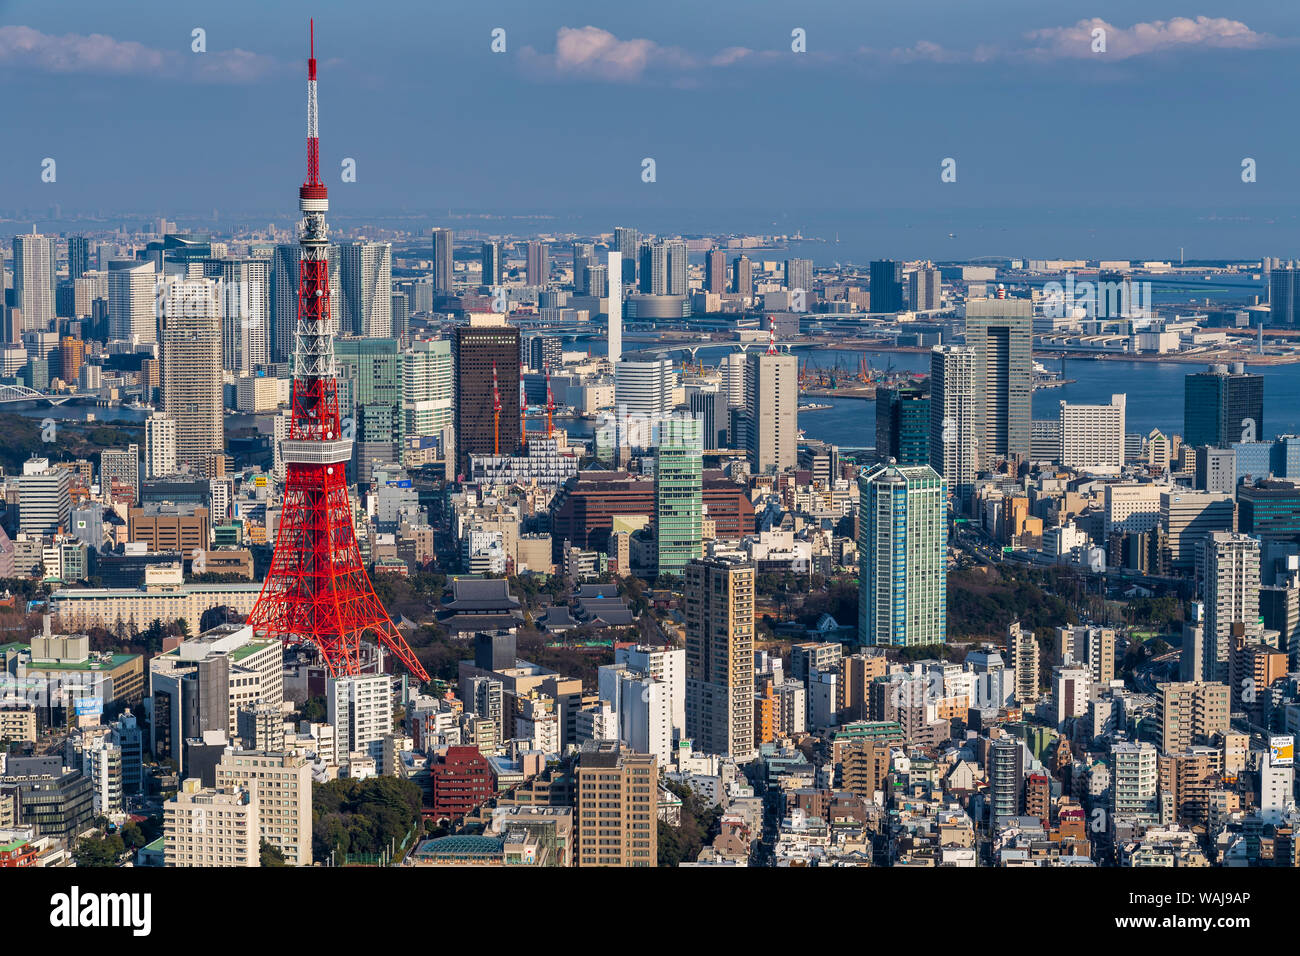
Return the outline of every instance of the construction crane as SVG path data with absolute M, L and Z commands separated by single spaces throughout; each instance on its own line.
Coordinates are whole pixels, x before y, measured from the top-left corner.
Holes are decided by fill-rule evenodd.
M 499 425 L 501 412 L 502 408 L 499 394 L 497 369 L 494 361 L 492 367 L 493 397 L 494 429 L 494 456 L 500 456 L 499 435 Z

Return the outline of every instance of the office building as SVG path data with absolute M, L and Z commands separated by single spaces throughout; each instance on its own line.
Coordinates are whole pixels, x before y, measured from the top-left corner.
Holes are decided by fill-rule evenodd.
M 28 535 L 39 536 L 51 535 L 66 527 L 71 509 L 71 472 L 63 468 L 51 468 L 47 459 L 33 459 L 24 462 L 22 475 L 18 479 L 18 530 Z
M 876 393 L 876 454 L 879 461 L 888 462 L 891 458 L 899 465 L 923 465 L 929 463 L 930 441 L 930 397 L 927 390 L 917 385 L 904 384 L 878 389 Z
M 403 432 L 406 439 L 445 436 L 444 451 L 454 461 L 454 452 L 446 446 L 453 444 L 454 414 L 454 368 L 451 340 L 417 340 L 404 352 L 402 366 L 402 394 L 404 422 Z
M 860 502 L 859 545 L 859 643 L 870 645 L 905 646 L 942 644 L 946 634 L 946 491 L 944 479 L 929 465 L 903 466 L 884 464 L 865 470 L 859 478 Z
M 702 555 L 703 512 L 702 445 L 700 423 L 697 419 L 672 417 L 662 420 L 655 459 L 654 507 L 659 574 L 680 575 L 688 562 Z
M 1232 495 L 1193 491 L 1165 490 L 1159 493 L 1159 523 L 1166 535 L 1166 565 L 1173 570 L 1189 570 L 1196 566 L 1198 542 L 1215 531 L 1235 531 L 1236 507 Z
M 1108 474 L 1118 473 L 1124 464 L 1126 404 L 1126 394 L 1115 394 L 1108 405 L 1089 405 L 1060 402 L 1060 448 L 1058 460 L 1063 466 L 1080 471 Z
M 1185 377 L 1184 443 L 1191 446 L 1226 447 L 1238 442 L 1254 441 L 1264 437 L 1264 381 L 1261 375 L 1246 372 L 1244 364 L 1235 363 L 1230 371 L 1227 365 L 1211 365 L 1207 371 L 1189 374 Z
M 902 263 L 890 260 L 870 262 L 870 308 L 872 313 L 893 313 L 903 311 L 904 307 L 902 272 Z
M 712 558 L 692 560 L 685 568 L 686 733 L 700 753 L 731 754 L 738 762 L 747 762 L 755 753 L 753 650 L 754 638 L 754 564 L 744 562 Z
M 271 333 L 268 341 L 273 360 L 279 362 L 290 361 L 294 353 L 298 319 L 299 275 L 302 251 L 297 243 L 276 245 L 271 268 Z M 337 244 L 331 244 L 325 249 L 329 273 L 329 297 L 330 311 L 325 321 L 326 327 L 333 336 L 340 334 L 340 317 L 344 308 L 340 277 L 340 253 Z
M 222 385 L 222 342 L 215 283 L 207 279 L 172 279 L 167 286 L 161 358 L 162 369 L 161 382 L 162 410 L 176 420 L 176 454 L 178 466 L 187 466 L 196 472 L 202 469 L 209 454 L 224 453 L 225 443 Z
M 785 264 L 785 283 L 788 291 L 802 290 L 807 293 L 811 293 L 813 284 L 813 264 L 811 259 L 786 259 Z
M 271 284 L 271 261 L 267 259 L 214 259 L 204 261 L 204 276 L 218 281 L 219 309 L 222 333 L 222 368 L 236 374 L 251 375 L 257 367 L 270 362 Z
M 158 313 L 155 301 L 156 270 L 152 261 L 114 260 L 109 263 L 108 280 L 108 334 L 110 340 L 129 342 L 134 346 L 151 345 L 158 341 Z
M 746 298 L 751 298 L 753 294 L 753 264 L 747 255 L 741 255 L 732 262 L 732 292 Z
M 503 277 L 503 266 L 502 249 L 500 243 L 491 241 L 481 243 L 480 253 L 481 265 L 481 286 L 491 288 L 501 285 Z
M 615 366 L 615 407 L 619 416 L 639 416 L 651 423 L 658 422 L 673 410 L 673 393 L 676 377 L 671 359 L 654 357 L 646 353 L 632 353 L 622 358 Z
M 1030 454 L 1030 405 L 1032 390 L 1032 302 L 1027 299 L 996 298 L 967 301 L 965 345 L 975 350 L 974 397 L 975 428 L 978 439 L 980 467 L 984 468 L 999 458 L 1028 458 Z
M 620 254 L 620 267 L 621 284 L 630 288 L 636 288 L 637 278 L 637 264 L 640 246 L 640 236 L 638 230 L 628 227 L 616 227 L 614 231 L 614 242 L 613 251 Z
M 470 455 L 512 455 L 518 452 L 521 438 L 521 422 L 519 397 L 520 367 L 519 330 L 498 316 L 474 314 L 467 325 L 456 327 L 452 342 L 455 372 L 455 433 L 457 474 L 468 474 Z M 500 395 L 499 427 L 494 419 L 494 395 Z
M 433 284 L 436 292 L 450 294 L 454 289 L 454 271 L 453 256 L 454 234 L 450 228 L 433 228 L 432 234 Z
M 627 271 L 622 252 L 613 251 L 608 254 L 607 283 L 607 326 L 608 330 L 607 347 L 607 356 L 610 362 L 617 363 L 622 359 L 622 337 L 623 291 Z
M 385 337 L 347 337 L 334 342 L 335 359 L 338 370 L 340 414 L 353 423 L 353 456 L 355 480 L 368 486 L 372 481 L 375 468 L 399 465 L 404 444 L 405 405 L 403 363 L 405 355 L 397 339 Z
M 89 245 L 88 239 L 83 236 L 69 236 L 68 241 L 68 259 L 69 281 L 74 282 L 90 270 Z

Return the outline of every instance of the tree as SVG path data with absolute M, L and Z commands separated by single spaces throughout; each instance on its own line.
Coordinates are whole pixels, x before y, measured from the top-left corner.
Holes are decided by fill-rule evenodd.
M 84 837 L 78 840 L 73 852 L 74 859 L 78 867 L 109 867 L 116 866 L 126 850 L 122 836 L 116 833 L 105 836 Z
M 281 850 L 263 839 L 260 845 L 260 854 L 259 852 L 260 864 L 263 867 L 283 867 L 288 865 Z

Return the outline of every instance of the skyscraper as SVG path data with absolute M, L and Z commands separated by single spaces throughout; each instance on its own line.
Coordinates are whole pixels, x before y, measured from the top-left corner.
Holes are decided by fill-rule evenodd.
M 739 762 L 749 761 L 756 753 L 754 719 L 754 565 L 746 562 L 710 558 L 690 561 L 685 567 L 686 733 L 700 752 L 731 755 Z
M 607 282 L 608 286 L 607 325 L 608 329 L 607 356 L 612 363 L 619 363 L 622 353 L 622 330 L 623 286 L 627 276 L 626 264 L 622 253 L 617 251 L 608 252 Z
M 14 304 L 21 312 L 21 331 L 49 331 L 55 329 L 56 297 L 56 239 L 32 233 L 13 237 L 13 282 Z
M 978 441 L 974 409 L 976 356 L 973 347 L 937 346 L 931 351 L 929 464 L 943 476 L 953 497 L 955 512 L 964 513 L 968 510 L 978 466 Z
M 298 319 L 301 251 L 298 244 L 285 244 L 276 245 L 271 270 L 272 303 L 271 310 L 271 334 L 268 342 L 273 362 L 289 361 L 293 354 Z M 329 275 L 329 294 L 331 303 L 342 303 L 339 263 L 340 259 L 338 245 L 330 244 L 325 247 Z M 339 317 L 342 307 L 335 305 L 325 324 L 331 335 L 337 335 L 340 330 Z
M 703 487 L 702 478 L 702 438 L 699 420 L 691 418 L 672 417 L 661 422 L 656 456 L 655 477 L 655 519 L 659 574 L 680 575 L 685 564 L 702 554 Z
M 157 413 L 150 416 L 144 423 L 145 439 L 145 476 L 150 480 L 176 474 L 176 455 L 177 427 L 175 419 L 165 414 Z
M 616 227 L 614 231 L 614 251 L 621 254 L 621 267 L 622 285 L 631 288 L 636 288 L 637 276 L 637 258 L 639 253 L 640 239 L 638 230 L 628 227 Z
M 1234 443 L 1260 440 L 1264 438 L 1264 381 L 1261 375 L 1246 372 L 1244 364 L 1236 363 L 1231 370 L 1225 365 L 1210 365 L 1207 371 L 1188 374 L 1185 379 L 1184 444 L 1192 446 L 1226 447 Z
M 813 260 L 797 258 L 785 260 L 785 277 L 787 290 L 798 290 L 811 291 L 813 279 Z
M 1300 269 L 1292 268 L 1273 268 L 1269 275 L 1269 303 L 1270 307 L 1269 324 L 1273 326 L 1293 327 L 1300 324 Z
M 454 371 L 451 342 L 447 340 L 416 340 L 407 350 L 404 357 L 402 382 L 403 388 L 404 432 L 407 437 L 431 437 L 444 436 L 447 443 L 452 444 L 454 425 Z
M 502 250 L 500 243 L 491 241 L 481 243 L 481 286 L 491 288 L 502 284 L 503 272 Z
M 517 454 L 521 438 L 519 393 L 520 369 L 519 329 L 494 315 L 471 315 L 469 324 L 456 327 L 453 342 L 455 397 L 455 435 L 457 474 L 469 474 L 469 456 L 497 454 L 497 439 L 499 434 L 499 455 Z M 501 409 L 499 428 L 494 421 L 494 398 L 500 396 Z M 494 367 L 497 386 L 494 394 Z
M 648 353 L 631 353 L 615 365 L 615 409 L 621 414 L 625 411 L 628 416 L 641 416 L 656 423 L 673 410 L 673 388 L 676 380 L 672 360 L 667 358 L 658 358 Z
M 939 309 L 942 304 L 941 288 L 942 284 L 939 270 L 931 268 L 919 268 L 913 273 L 908 290 L 908 308 L 913 311 L 927 311 Z
M 904 307 L 902 273 L 902 263 L 891 260 L 881 260 L 870 262 L 870 310 L 874 313 L 900 312 Z
M 204 276 L 219 280 L 220 310 L 222 332 L 223 370 L 249 376 L 256 366 L 269 362 L 268 334 L 271 308 L 270 282 L 271 262 L 266 259 L 211 259 L 204 262 Z
M 975 350 L 974 405 L 975 425 L 979 443 L 979 467 L 984 468 L 998 458 L 1029 457 L 1032 383 L 1032 303 L 1027 299 L 975 299 L 967 302 L 965 345 Z
M 746 358 L 745 398 L 746 446 L 751 468 L 756 473 L 780 473 L 795 467 L 797 455 L 798 359 L 791 354 L 750 351 Z
M 727 285 L 727 277 L 726 256 L 723 250 L 715 248 L 708 252 L 705 259 L 705 291 L 709 293 L 725 294 Z
M 541 286 L 547 283 L 549 275 L 549 248 L 547 244 L 539 241 L 531 241 L 527 243 L 526 283 L 531 286 Z
M 452 293 L 454 269 L 453 262 L 453 230 L 445 228 L 433 228 L 432 233 L 433 277 L 435 291 L 442 293 Z
M 341 300 L 342 308 L 339 316 L 340 328 L 343 334 L 384 337 L 393 335 L 392 298 L 392 245 L 386 242 L 355 241 L 343 243 L 338 247 Z
M 163 411 L 176 420 L 176 456 L 178 465 L 187 465 L 197 471 L 204 467 L 208 455 L 225 450 L 222 384 L 222 342 L 216 284 L 208 278 L 169 279 L 163 305 L 163 320 L 161 392 Z
M 1201 598 L 1205 607 L 1203 672 L 1198 679 L 1223 683 L 1228 681 L 1234 632 L 1244 637 L 1259 638 L 1261 629 L 1259 621 L 1260 541 L 1246 534 L 1219 531 L 1211 533 L 1199 541 L 1197 567 Z
M 400 463 L 405 419 L 403 384 L 403 353 L 397 340 L 390 337 L 349 337 L 337 340 L 334 345 L 340 392 L 340 411 L 345 417 L 343 434 L 347 434 L 346 418 L 353 419 L 353 462 L 357 482 L 370 485 L 375 467 Z
M 753 296 L 752 262 L 747 256 L 743 254 L 733 261 L 732 280 L 732 292 L 747 297 Z
M 154 344 L 157 340 L 158 320 L 155 310 L 155 268 L 152 262 L 141 262 L 134 260 L 114 260 L 109 263 L 108 282 L 108 304 L 109 336 L 111 340 L 128 341 L 136 345 Z
M 878 389 L 876 400 L 876 453 L 881 462 L 892 458 L 900 465 L 929 464 L 930 447 L 930 396 L 921 385 L 904 384 L 894 387 Z
M 89 250 L 89 242 L 85 236 L 70 236 L 68 240 L 68 253 L 69 281 L 74 282 L 90 269 Z
M 897 646 L 943 644 L 946 633 L 946 532 L 944 479 L 929 465 L 905 466 L 883 464 L 864 471 L 859 478 L 860 499 L 859 552 L 860 576 L 858 637 L 861 644 Z

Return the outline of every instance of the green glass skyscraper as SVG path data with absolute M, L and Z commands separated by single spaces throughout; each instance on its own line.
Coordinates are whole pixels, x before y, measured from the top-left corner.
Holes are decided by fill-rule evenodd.
M 863 471 L 860 476 L 859 601 L 859 642 L 869 645 L 908 646 L 944 643 L 946 635 L 946 536 L 944 479 L 929 465 L 907 466 L 882 464 Z
M 343 426 L 346 434 L 348 416 L 353 420 L 355 479 L 362 484 L 370 484 L 374 465 L 400 464 L 404 439 L 403 355 L 395 338 L 364 338 L 350 337 L 337 339 L 334 345 L 336 362 L 339 367 L 340 410 L 345 419 Z
M 681 575 L 688 561 L 702 556 L 702 516 L 703 508 L 701 427 L 698 419 L 673 417 L 662 420 L 656 455 L 655 488 L 655 511 L 659 573 Z

